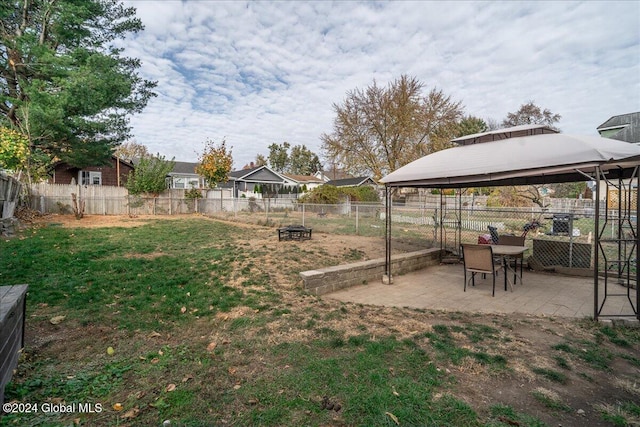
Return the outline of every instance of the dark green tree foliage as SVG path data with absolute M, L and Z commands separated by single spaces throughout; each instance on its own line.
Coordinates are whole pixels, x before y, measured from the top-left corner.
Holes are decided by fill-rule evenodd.
M 288 169 L 290 173 L 300 175 L 311 175 L 322 169 L 321 168 L 321 164 L 318 156 L 307 148 L 305 145 L 297 145 L 292 147 L 289 159 L 289 167 Z
M 490 129 L 486 122 L 482 119 L 469 115 L 464 117 L 457 123 L 455 133 L 455 138 L 473 134 L 486 132 Z
M 269 152 L 268 159 L 270 167 L 274 170 L 278 172 L 285 172 L 289 162 L 288 149 L 290 148 L 290 144 L 287 142 L 280 144 L 272 143 L 269 147 Z
M 174 159 L 167 161 L 164 156 L 156 155 L 141 158 L 133 173 L 129 175 L 126 186 L 130 194 L 135 195 L 146 193 L 157 195 L 167 188 L 166 179 L 168 175 L 173 169 L 175 165 Z
M 44 153 L 51 159 L 57 158 L 78 167 L 107 162 L 116 146 L 129 137 L 128 115 L 142 111 L 150 98 L 155 95 L 152 90 L 156 83 L 139 78 L 137 71 L 141 64 L 137 59 L 122 56 L 122 49 L 114 47 L 114 41 L 143 29 L 141 21 L 135 17 L 135 9 L 125 7 L 116 0 L 3 0 L 0 4 L 0 121 L 19 129 L 30 138 L 31 151 Z
M 318 156 L 310 150 L 304 145 L 297 145 L 292 147 L 287 141 L 281 144 L 272 143 L 269 147 L 270 152 L 268 158 L 270 167 L 277 172 L 281 172 L 300 175 L 310 175 L 320 170 L 322 166 Z

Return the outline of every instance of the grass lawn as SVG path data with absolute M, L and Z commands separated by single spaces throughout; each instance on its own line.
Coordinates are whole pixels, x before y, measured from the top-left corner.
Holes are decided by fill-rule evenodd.
M 51 221 L 0 241 L 0 284 L 29 284 L 26 346 L 17 371 L 4 393 L 8 402 L 39 404 L 38 412 L 1 415 L 0 425 L 39 426 L 76 425 L 120 426 L 159 425 L 169 419 L 172 426 L 248 425 L 265 426 L 460 426 L 629 425 L 640 420 L 640 330 L 599 325 L 585 320 L 521 318 L 364 306 L 325 300 L 302 293 L 298 272 L 353 261 L 366 255 L 342 244 L 320 246 L 321 236 L 306 242 L 278 242 L 273 227 L 243 227 L 195 216 L 187 219 L 154 219 L 104 227 L 64 227 Z M 59 413 L 47 411 L 56 405 L 73 409 Z M 94 412 L 80 411 L 79 405 L 91 404 Z

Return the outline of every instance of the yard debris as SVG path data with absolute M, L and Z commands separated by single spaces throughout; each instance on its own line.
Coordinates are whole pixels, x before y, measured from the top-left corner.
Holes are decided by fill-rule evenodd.
M 398 418 L 393 414 L 389 412 L 385 412 L 385 415 L 389 416 L 396 424 L 396 425 L 400 425 Z
M 115 352 L 114 348 L 110 346 L 109 346 L 106 351 L 108 355 L 113 355 Z
M 165 389 L 166 392 L 172 392 L 176 389 L 176 385 L 172 383 L 170 384 L 168 384 Z
M 50 319 L 50 323 L 53 325 L 56 325 L 61 323 L 61 322 L 65 320 L 66 316 L 62 315 L 58 315 L 60 316 L 55 316 Z
M 128 411 L 122 415 L 122 418 L 127 419 L 131 419 L 137 417 L 140 411 L 138 407 L 136 406 Z
M 112 404 L 114 405 L 112 406 L 115 411 L 122 411 L 123 409 L 123 405 L 119 403 L 114 403 L 116 404 Z
M 182 315 L 183 314 L 187 311 L 187 308 L 184 306 L 183 306 L 180 311 L 181 311 Z
M 208 344 L 207 349 L 208 352 L 213 352 L 215 349 L 217 345 L 218 344 L 214 341 L 212 341 L 212 342 Z

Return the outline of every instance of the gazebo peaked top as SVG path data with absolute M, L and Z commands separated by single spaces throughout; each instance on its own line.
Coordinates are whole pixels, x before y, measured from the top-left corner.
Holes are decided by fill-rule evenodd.
M 562 182 L 586 181 L 585 173 L 593 173 L 598 165 L 602 171 L 608 171 L 611 178 L 623 177 L 632 172 L 633 167 L 640 164 L 640 146 L 597 136 L 581 136 L 562 134 L 540 134 L 462 146 L 440 151 L 423 157 L 402 167 L 382 178 L 380 182 L 390 186 L 446 188 L 459 188 L 481 186 L 523 185 Z
M 526 125 L 520 125 L 507 128 L 503 128 L 485 132 L 462 136 L 451 140 L 451 142 L 461 145 L 468 145 L 511 138 L 536 135 L 541 134 L 560 133 L 557 130 L 546 125 L 536 124 L 528 124 Z

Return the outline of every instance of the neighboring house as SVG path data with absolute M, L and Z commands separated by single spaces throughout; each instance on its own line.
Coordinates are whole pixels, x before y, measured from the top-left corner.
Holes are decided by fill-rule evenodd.
M 206 182 L 204 178 L 196 173 L 196 168 L 200 163 L 180 162 L 176 161 L 173 170 L 168 175 L 167 180 L 168 188 L 178 189 L 203 188 L 206 186 Z
M 101 166 L 92 166 L 81 168 L 69 165 L 63 162 L 59 162 L 55 164 L 52 176 L 48 182 L 58 184 L 102 185 L 109 186 L 124 186 L 129 175 L 134 169 L 134 164 L 128 161 L 123 160 L 113 155 L 109 165 Z
M 287 179 L 282 175 L 272 170 L 266 166 L 260 166 L 252 168 L 229 172 L 229 179 L 227 183 L 221 184 L 218 187 L 227 188 L 232 188 L 234 197 L 259 197 L 262 191 L 274 194 L 276 198 L 278 192 L 288 183 Z
M 468 145 L 511 138 L 543 134 L 560 133 L 556 130 L 546 125 L 532 124 L 534 125 L 523 125 L 507 128 L 499 129 L 491 131 L 463 136 L 458 138 L 452 139 L 451 142 L 461 145 Z
M 338 187 L 357 187 L 367 185 L 374 187 L 377 187 L 378 185 L 372 178 L 368 177 L 357 177 L 353 178 L 350 178 L 334 180 L 329 181 L 324 184 L 331 185 Z
M 313 190 L 315 188 L 320 186 L 326 182 L 322 179 L 316 176 L 300 175 L 286 174 L 282 174 L 288 181 L 286 185 L 297 186 L 301 191 L 297 192 L 302 193 L 303 188 L 309 191 Z
M 600 136 L 621 141 L 637 144 L 640 144 L 640 112 L 633 112 L 612 117 L 596 128 Z M 618 189 L 610 188 L 606 191 L 607 187 L 605 183 L 601 181 L 600 190 L 600 199 L 604 200 L 606 195 L 609 200 L 609 206 L 613 208 L 617 207 L 618 203 Z M 624 179 L 624 185 L 631 188 L 635 188 L 636 184 Z M 589 184 L 590 189 L 594 190 L 593 186 L 595 182 Z M 595 199 L 595 191 L 593 191 L 593 196 Z
M 597 127 L 600 136 L 604 137 L 637 144 L 640 144 L 640 112 L 631 113 L 614 116 L 610 118 L 604 123 Z

